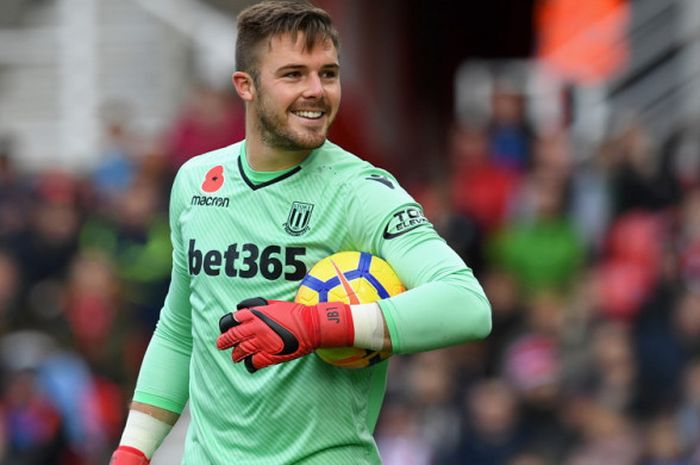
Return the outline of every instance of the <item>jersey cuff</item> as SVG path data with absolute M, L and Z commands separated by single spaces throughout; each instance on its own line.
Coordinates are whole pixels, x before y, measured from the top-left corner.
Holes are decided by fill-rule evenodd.
M 392 345 L 392 353 L 400 353 L 401 347 L 401 342 L 395 320 L 393 316 L 394 310 L 394 306 L 388 298 L 377 302 L 383 314 L 389 333 L 390 338 Z
M 134 401 L 154 406 L 177 414 L 181 414 L 185 405 L 160 396 L 139 391 L 135 391 L 133 399 Z

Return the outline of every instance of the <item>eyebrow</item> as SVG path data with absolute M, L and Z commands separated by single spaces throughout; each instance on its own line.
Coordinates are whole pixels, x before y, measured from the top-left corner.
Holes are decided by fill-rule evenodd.
M 290 64 L 284 65 L 277 69 L 277 73 L 288 71 L 303 70 L 309 67 L 301 64 L 294 64 Z M 323 70 L 329 70 L 327 69 L 338 70 L 340 67 L 340 65 L 336 63 L 327 63 L 320 68 Z

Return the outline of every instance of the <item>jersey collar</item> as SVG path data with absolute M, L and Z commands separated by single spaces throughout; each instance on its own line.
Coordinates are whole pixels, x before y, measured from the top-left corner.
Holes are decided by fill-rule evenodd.
M 256 190 L 273 184 L 281 181 L 299 172 L 302 168 L 301 164 L 284 170 L 269 172 L 262 172 L 253 170 L 250 166 L 245 155 L 245 140 L 242 145 L 238 159 L 238 166 L 241 176 L 246 184 L 253 190 Z

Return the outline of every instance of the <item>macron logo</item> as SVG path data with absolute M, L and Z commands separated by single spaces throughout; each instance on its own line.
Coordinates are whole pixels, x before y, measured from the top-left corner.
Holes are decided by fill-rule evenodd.
M 229 206 L 230 199 L 226 197 L 207 196 L 193 195 L 191 201 L 191 205 L 195 206 L 204 206 L 223 207 L 225 208 Z

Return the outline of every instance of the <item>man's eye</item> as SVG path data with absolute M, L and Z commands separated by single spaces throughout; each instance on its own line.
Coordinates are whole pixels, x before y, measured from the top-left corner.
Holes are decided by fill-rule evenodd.
M 338 73 L 335 71 L 324 71 L 321 73 L 321 77 L 325 79 L 332 79 L 337 77 Z
M 298 71 L 292 71 L 287 73 L 286 74 L 285 72 L 284 77 L 291 78 L 299 78 L 301 75 L 302 74 Z

